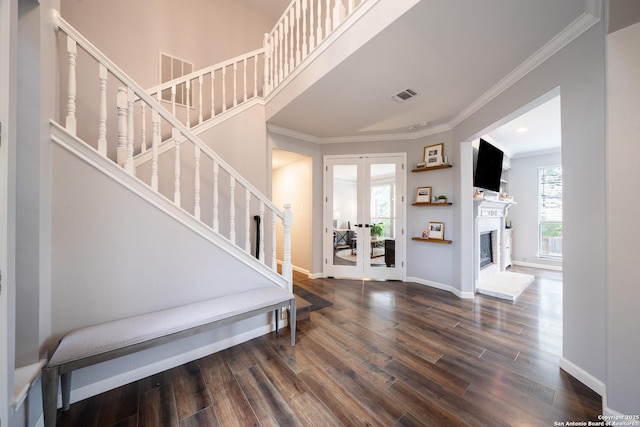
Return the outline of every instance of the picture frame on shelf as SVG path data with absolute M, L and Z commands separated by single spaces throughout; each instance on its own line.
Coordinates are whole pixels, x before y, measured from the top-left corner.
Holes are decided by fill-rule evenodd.
M 428 186 L 426 187 L 417 187 L 416 192 L 416 203 L 431 203 L 432 187 Z
M 443 148 L 444 144 L 442 143 L 433 145 L 424 147 L 424 161 L 426 165 L 426 168 L 443 165 Z
M 429 238 L 432 239 L 440 240 L 444 240 L 444 222 L 429 222 L 428 225 Z
M 421 238 L 424 239 L 428 239 L 429 237 L 429 230 L 423 230 L 422 233 Z

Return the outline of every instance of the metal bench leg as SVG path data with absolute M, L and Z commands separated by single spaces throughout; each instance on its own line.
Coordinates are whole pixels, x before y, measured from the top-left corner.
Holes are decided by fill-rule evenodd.
M 41 379 L 42 384 L 43 404 L 44 426 L 47 427 L 55 427 L 57 420 L 57 404 L 58 382 L 59 372 L 57 367 L 45 367 L 42 372 Z
M 278 335 L 279 329 L 279 323 L 280 313 L 281 313 L 280 309 L 276 309 L 275 312 L 275 328 L 276 336 Z
M 70 406 L 70 401 L 71 379 L 71 372 L 68 372 L 61 375 L 62 407 L 64 411 L 68 410 Z
M 290 300 L 289 318 L 290 332 L 291 342 L 291 346 L 295 346 L 296 324 L 296 299 L 294 298 Z

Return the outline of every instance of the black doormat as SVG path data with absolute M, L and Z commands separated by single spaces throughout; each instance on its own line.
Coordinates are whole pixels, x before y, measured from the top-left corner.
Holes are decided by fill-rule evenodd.
M 294 294 L 299 296 L 311 304 L 311 311 L 313 311 L 333 305 L 331 304 L 333 303 L 301 287 L 294 284 L 293 289 Z

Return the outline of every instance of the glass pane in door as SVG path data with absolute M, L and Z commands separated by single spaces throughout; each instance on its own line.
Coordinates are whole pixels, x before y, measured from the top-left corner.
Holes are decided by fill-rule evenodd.
M 370 174 L 369 178 L 370 190 L 370 221 L 369 219 L 370 247 L 368 259 L 368 266 L 376 268 L 395 267 L 396 213 L 396 163 L 376 163 L 370 165 Z
M 333 165 L 333 265 L 340 266 L 354 266 L 357 264 L 356 235 L 356 227 L 358 211 L 358 194 L 357 190 L 358 180 L 358 166 L 354 164 Z

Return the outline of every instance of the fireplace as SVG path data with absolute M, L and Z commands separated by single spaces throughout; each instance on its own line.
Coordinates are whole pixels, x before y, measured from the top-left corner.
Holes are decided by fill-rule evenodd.
M 492 236 L 492 232 L 485 232 L 480 234 L 480 269 L 484 269 L 484 268 L 493 264 L 493 251 Z

